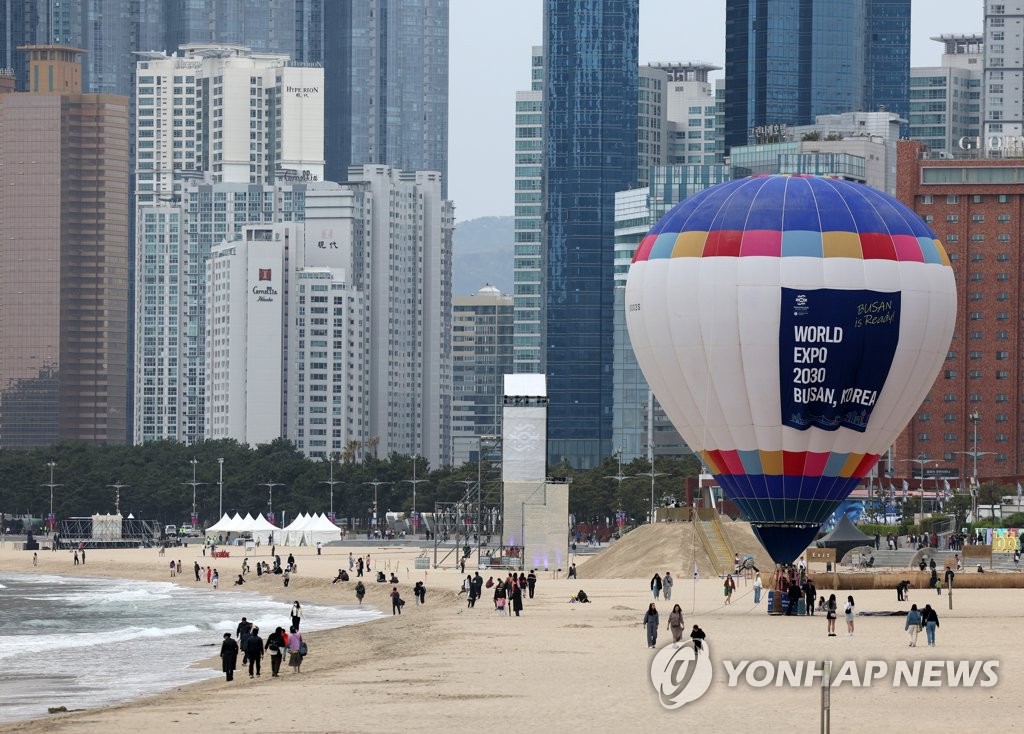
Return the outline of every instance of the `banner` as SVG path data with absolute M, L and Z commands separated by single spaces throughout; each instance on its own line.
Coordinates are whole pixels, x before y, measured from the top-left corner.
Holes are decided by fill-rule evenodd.
M 1013 553 L 1018 549 L 1021 535 L 1021 529 L 1015 528 L 997 528 L 988 530 L 989 540 L 992 547 L 992 552 L 1009 553 Z
M 899 339 L 901 294 L 858 290 L 782 288 L 779 342 L 780 392 L 783 424 L 801 430 L 815 427 L 830 431 L 845 427 L 860 432 L 865 432 L 872 411 L 890 370 Z

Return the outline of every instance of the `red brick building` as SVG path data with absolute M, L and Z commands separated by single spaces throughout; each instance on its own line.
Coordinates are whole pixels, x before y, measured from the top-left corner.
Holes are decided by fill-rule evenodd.
M 1022 445 L 1022 360 L 1024 356 L 1024 305 L 1021 300 L 1022 280 L 1022 223 L 1024 219 L 1024 158 L 930 159 L 922 144 L 903 140 L 898 145 L 897 197 L 924 218 L 949 253 L 957 284 L 958 306 L 956 327 L 947 360 L 924 404 L 893 447 L 896 476 L 920 476 L 922 465 L 907 460 L 924 459 L 927 476 L 936 471 L 956 471 L 964 481 L 973 475 L 975 458 L 979 481 L 997 480 L 1013 485 L 1024 473 Z

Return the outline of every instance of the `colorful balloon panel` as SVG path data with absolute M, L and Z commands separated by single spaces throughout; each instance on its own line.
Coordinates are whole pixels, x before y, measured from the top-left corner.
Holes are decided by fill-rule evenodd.
M 791 563 L 896 438 L 927 394 L 947 354 L 955 320 L 956 292 L 948 256 L 921 218 L 892 197 L 861 184 L 814 176 L 759 176 L 717 185 L 675 206 L 651 230 L 639 246 L 626 284 L 627 324 L 638 363 L 672 422 L 748 518 L 775 561 Z

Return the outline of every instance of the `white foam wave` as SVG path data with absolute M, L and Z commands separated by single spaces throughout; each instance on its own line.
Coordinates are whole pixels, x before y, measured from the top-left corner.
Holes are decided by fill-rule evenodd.
M 113 630 L 102 635 L 94 633 L 76 633 L 44 636 L 30 635 L 7 636 L 3 638 L 3 643 L 0 647 L 0 660 L 28 652 L 36 653 L 43 652 L 52 652 L 129 642 L 133 640 L 148 638 L 165 638 L 202 631 L 198 625 L 184 625 L 176 627 L 150 627 L 146 628 L 134 627 Z

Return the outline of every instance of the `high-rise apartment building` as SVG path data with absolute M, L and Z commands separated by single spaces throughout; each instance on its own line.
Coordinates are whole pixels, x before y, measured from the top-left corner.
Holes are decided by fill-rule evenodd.
M 514 327 L 513 368 L 516 373 L 539 373 L 543 371 L 544 275 L 542 244 L 543 176 L 543 48 L 534 46 L 531 55 L 531 89 L 515 92 L 515 144 L 514 261 Z
M 946 249 L 955 274 L 958 306 L 957 324 L 944 367 L 920 409 L 894 445 L 896 472 L 910 473 L 908 460 L 928 461 L 929 470 L 954 470 L 965 487 L 970 477 L 1014 483 L 1024 474 L 1024 431 L 1021 419 L 1021 383 L 1024 376 L 1021 348 L 1024 338 L 1020 315 L 1022 305 L 1020 232 L 1024 214 L 1024 167 L 1021 160 L 986 157 L 960 160 L 929 157 L 920 142 L 900 142 L 898 198 L 924 218 Z
M 757 129 L 769 125 L 798 125 L 812 123 L 817 115 L 885 109 L 906 119 L 909 82 L 910 0 L 727 0 L 726 9 L 725 148 L 753 143 Z
M 302 190 L 274 189 L 274 182 L 319 181 L 323 176 L 323 70 L 315 66 L 292 64 L 284 55 L 256 54 L 240 46 L 187 46 L 183 55 L 147 54 L 138 64 L 136 84 L 136 287 L 134 381 L 134 441 L 169 439 L 192 442 L 203 438 L 205 367 L 205 262 L 213 246 L 240 231 L 242 224 L 287 221 L 301 205 Z
M 1001 148 L 987 144 L 992 137 L 1001 142 L 1024 135 L 1024 52 L 1024 0 L 984 0 L 984 60 L 982 89 L 983 93 L 983 137 L 985 147 L 991 155 L 998 155 Z
M 708 79 L 709 72 L 720 70 L 718 66 L 700 62 L 661 64 L 652 65 L 668 74 L 665 98 L 667 128 L 665 165 L 710 165 L 722 162 L 724 149 L 718 127 L 719 118 L 714 86 Z M 647 176 L 640 179 L 647 182 Z
M 544 347 L 549 401 L 548 424 L 548 459 L 554 465 L 564 460 L 577 467 L 594 467 L 612 451 L 612 370 L 614 299 L 612 242 L 615 192 L 637 184 L 638 0 L 608 0 L 602 3 L 582 4 L 568 0 L 546 0 L 544 7 L 544 92 L 543 245 L 545 253 L 545 312 Z
M 128 99 L 122 96 L 82 94 L 79 49 L 47 45 L 28 47 L 30 92 L 0 94 L 0 217 L 5 233 L 0 242 L 0 418 L 0 448 L 46 446 L 59 441 L 80 441 L 100 444 L 124 442 L 126 433 L 128 337 Z
M 457 467 L 471 460 L 478 450 L 480 436 L 500 436 L 503 398 L 503 375 L 512 373 L 513 299 L 488 283 L 472 296 L 453 297 L 452 344 L 453 357 L 452 462 Z
M 367 435 L 378 437 L 377 452 L 384 457 L 392 452 L 425 457 L 434 466 L 450 464 L 452 392 L 452 305 L 451 294 L 453 205 L 441 196 L 441 175 L 436 172 L 403 172 L 376 164 L 350 168 L 348 185 L 366 192 L 374 204 L 366 209 L 361 252 L 353 255 L 352 282 L 366 293 L 365 338 L 367 342 L 366 369 L 369 388 Z
M 911 69 L 910 85 L 909 138 L 926 144 L 930 155 L 952 157 L 960 152 L 960 139 L 969 138 L 973 147 L 976 139 L 981 135 L 981 108 L 984 36 L 976 34 L 944 34 L 931 39 L 944 45 L 940 66 L 916 67 Z

